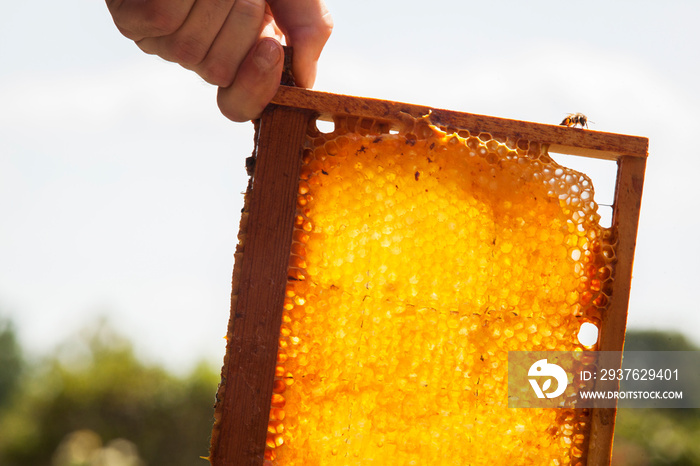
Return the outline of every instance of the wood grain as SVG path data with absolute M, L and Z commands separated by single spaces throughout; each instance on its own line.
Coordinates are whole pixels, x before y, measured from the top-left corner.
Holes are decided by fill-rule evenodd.
M 560 153 L 615 160 L 622 156 L 640 157 L 647 158 L 648 142 L 647 138 L 573 128 L 458 112 L 404 103 L 383 100 L 342 95 L 284 86 L 280 87 L 272 102 L 282 105 L 313 110 L 319 113 L 321 118 L 330 119 L 335 115 L 349 115 L 372 118 L 394 122 L 399 120 L 402 113 L 417 117 L 429 114 L 433 124 L 466 129 L 473 133 L 488 133 L 496 137 L 506 137 L 523 139 L 544 144 L 550 144 L 550 151 Z
M 252 189 L 249 193 L 249 208 L 244 248 L 238 281 L 237 299 L 232 299 L 225 366 L 222 372 L 223 396 L 220 401 L 217 439 L 213 441 L 209 459 L 213 466 L 249 466 L 262 465 L 272 392 L 280 326 L 291 246 L 301 158 L 301 147 L 311 115 L 308 111 L 271 106 L 264 113 L 260 122 L 258 151 Z
M 600 351 L 620 352 L 620 357 L 614 361 L 611 359 L 608 364 L 615 364 L 619 368 L 622 362 L 621 358 L 626 330 L 627 314 L 631 284 L 634 254 L 635 250 L 646 162 L 644 158 L 626 156 L 619 159 L 617 181 L 614 202 L 612 229 L 617 233 L 616 258 L 611 302 L 603 318 L 600 331 L 599 346 Z M 592 410 L 591 430 L 589 444 L 589 465 L 609 465 L 611 460 L 616 413 L 616 408 L 599 408 Z M 620 387 L 617 381 L 598 382 L 595 388 L 603 391 L 616 390 Z

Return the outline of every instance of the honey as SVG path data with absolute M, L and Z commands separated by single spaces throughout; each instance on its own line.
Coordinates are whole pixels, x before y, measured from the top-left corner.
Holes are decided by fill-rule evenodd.
M 307 136 L 298 188 L 297 206 L 265 452 L 267 465 L 478 465 L 497 464 L 584 465 L 590 421 L 588 410 L 507 408 L 507 351 L 584 351 L 596 348 L 583 346 L 576 338 L 582 322 L 599 323 L 608 303 L 615 249 L 611 231 L 600 227 L 591 179 L 556 163 L 539 144 L 521 140 L 498 140 L 489 135 L 432 126 L 428 118 L 406 121 L 398 132 L 379 122 L 348 117 L 335 119 L 335 131 L 323 134 L 313 127 Z

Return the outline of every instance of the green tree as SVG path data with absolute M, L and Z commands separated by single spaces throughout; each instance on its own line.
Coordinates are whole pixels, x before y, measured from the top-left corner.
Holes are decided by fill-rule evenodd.
M 216 373 L 205 365 L 201 365 L 185 378 L 175 377 L 160 367 L 146 365 L 137 358 L 129 341 L 102 323 L 88 329 L 33 370 L 31 375 L 25 378 L 22 393 L 0 425 L 4 438 L 0 440 L 0 464 L 8 466 L 42 466 L 51 464 L 52 455 L 65 436 L 73 432 L 87 429 L 98 434 L 104 442 L 120 438 L 129 440 L 135 444 L 141 457 L 150 465 L 190 466 L 200 461 L 198 456 L 206 456 L 213 417 L 212 406 L 218 380 Z
M 613 466 L 692 466 L 700 464 L 700 409 L 618 409 L 613 449 Z M 696 351 L 700 349 L 681 334 L 676 332 L 640 331 L 628 332 L 625 343 L 625 351 Z M 683 390 L 691 396 L 696 396 L 697 386 Z
M 7 404 L 19 381 L 23 365 L 23 359 L 21 349 L 16 337 L 14 325 L 8 319 L 0 318 L 0 411 Z
M 683 334 L 676 332 L 664 332 L 649 330 L 645 331 L 629 331 L 625 340 L 625 351 L 697 351 L 700 349 L 690 341 Z

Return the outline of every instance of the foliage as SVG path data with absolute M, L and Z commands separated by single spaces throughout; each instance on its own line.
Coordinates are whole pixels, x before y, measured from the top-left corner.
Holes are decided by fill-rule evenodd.
M 625 342 L 625 351 L 698 351 L 700 349 L 680 333 L 674 332 L 644 331 L 636 331 L 632 332 L 628 332 Z
M 618 411 L 613 449 L 613 466 L 648 466 L 657 465 L 690 466 L 700 464 L 700 417 L 697 410 L 653 409 L 622 409 Z M 677 411 L 686 411 L 686 416 L 678 416 Z
M 654 466 L 659 465 L 687 466 L 700 464 L 700 409 L 618 409 L 613 450 L 613 466 Z M 699 351 L 700 349 L 689 341 L 681 334 L 672 332 L 642 331 L 628 333 L 625 343 L 625 350 L 634 351 Z M 683 390 L 685 395 L 697 397 L 698 386 Z
M 185 378 L 175 377 L 159 367 L 151 367 L 138 360 L 130 343 L 112 331 L 104 323 L 87 330 L 53 356 L 35 367 L 24 380 L 20 395 L 0 423 L 0 464 L 8 466 L 35 466 L 51 464 L 52 454 L 67 434 L 87 429 L 95 433 L 106 442 L 121 438 L 132 441 L 147 465 L 197 465 L 199 456 L 206 456 L 213 412 L 212 406 L 218 380 L 216 372 L 202 364 Z
M 14 327 L 10 321 L 4 319 L 0 319 L 0 410 L 5 406 L 16 387 L 21 373 L 23 360 L 21 350 L 17 340 Z

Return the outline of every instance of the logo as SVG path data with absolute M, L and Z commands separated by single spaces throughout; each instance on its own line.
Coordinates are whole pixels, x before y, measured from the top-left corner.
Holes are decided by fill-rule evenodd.
M 541 359 L 534 363 L 530 368 L 528 372 L 528 377 L 547 377 L 541 388 L 536 379 L 530 378 L 528 379 L 538 398 L 554 398 L 563 394 L 568 384 L 566 372 L 559 366 L 555 364 L 551 364 L 547 363 L 547 359 Z M 552 384 L 552 378 L 558 382 L 555 390 L 548 392 Z

